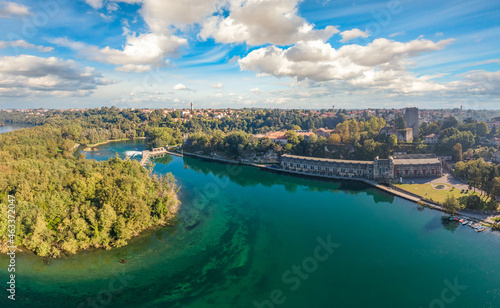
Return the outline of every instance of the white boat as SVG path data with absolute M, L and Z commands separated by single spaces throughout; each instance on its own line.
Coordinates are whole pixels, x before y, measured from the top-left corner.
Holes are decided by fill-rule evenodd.
M 486 230 L 487 229 L 483 226 L 478 226 L 480 227 L 476 228 L 476 232 L 482 232 Z

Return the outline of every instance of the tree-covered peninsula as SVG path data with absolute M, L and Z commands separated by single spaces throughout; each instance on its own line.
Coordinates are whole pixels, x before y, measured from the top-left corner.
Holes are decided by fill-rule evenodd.
M 58 257 L 64 254 L 68 255 L 91 247 L 108 249 L 125 245 L 131 237 L 150 227 L 172 223 L 179 204 L 176 194 L 174 179 L 171 174 L 161 178 L 152 175 L 136 161 L 124 161 L 117 157 L 103 162 L 88 160 L 82 155 L 77 159 L 73 155 L 76 143 L 72 140 L 67 127 L 59 125 L 46 125 L 0 134 L 0 239 L 2 252 L 6 252 L 9 244 L 7 203 L 10 195 L 15 197 L 16 224 L 15 245 L 33 252 L 42 257 Z

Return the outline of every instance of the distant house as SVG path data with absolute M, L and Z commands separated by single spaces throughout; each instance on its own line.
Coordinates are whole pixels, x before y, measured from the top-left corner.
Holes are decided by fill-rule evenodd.
M 226 113 L 218 112 L 214 114 L 213 118 L 216 119 L 221 119 L 225 117 L 226 117 Z
M 324 129 L 326 128 L 321 128 L 316 131 L 316 135 L 319 137 L 323 137 L 328 138 L 333 131 L 334 133 L 334 130 Z
M 313 134 L 312 130 L 295 130 L 295 131 L 298 137 L 299 136 L 303 136 L 306 141 L 309 137 L 309 136 Z
M 434 134 L 432 134 L 424 136 L 424 143 L 430 144 L 434 144 L 439 142 L 439 140 L 438 135 Z
M 497 151 L 497 152 L 493 154 L 493 160 L 498 163 L 500 163 L 500 151 Z
M 500 127 L 500 121 L 490 121 L 485 123 L 487 124 L 487 125 L 489 129 L 492 129 L 493 126 L 498 127 L 496 128 Z
M 279 143 L 283 145 L 286 145 L 287 143 L 287 139 L 285 136 L 285 132 L 269 132 L 264 135 L 265 134 L 257 134 L 253 136 L 257 138 L 260 140 L 266 137 L 270 139 L 271 141 L 275 143 Z

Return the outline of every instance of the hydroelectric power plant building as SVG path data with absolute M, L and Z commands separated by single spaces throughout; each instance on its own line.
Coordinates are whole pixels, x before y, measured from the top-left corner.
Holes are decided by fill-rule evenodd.
M 372 161 L 346 160 L 309 157 L 290 155 L 283 154 L 280 161 L 281 169 L 296 172 L 304 173 L 314 175 L 351 178 L 362 178 L 378 180 L 386 180 L 396 178 L 439 177 L 442 175 L 442 162 L 434 155 L 400 155 L 386 159 L 380 159 L 377 157 Z

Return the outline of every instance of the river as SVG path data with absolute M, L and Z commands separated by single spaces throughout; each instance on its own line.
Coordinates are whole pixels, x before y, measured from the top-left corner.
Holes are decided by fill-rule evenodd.
M 0 126 L 0 134 L 24 128 L 32 127 L 35 125 L 16 123 L 7 123 L 3 126 Z
M 416 204 L 360 183 L 317 180 L 273 173 L 246 166 L 227 165 L 193 158 L 167 156 L 157 161 L 154 170 L 157 174 L 173 173 L 180 187 L 179 196 L 182 203 L 178 226 L 148 231 L 131 240 L 127 246 L 106 251 L 87 251 L 74 256 L 51 261 L 47 264 L 32 254 L 19 254 L 17 258 L 17 307 L 187 307 L 191 308 L 260 307 L 361 307 L 500 307 L 500 237 L 493 232 L 477 233 L 468 227 L 442 223 L 442 213 L 428 209 L 420 210 Z M 86 152 L 87 158 L 103 160 L 118 154 L 123 157 L 128 153 L 145 149 L 143 139 L 100 146 L 98 152 Z M 8 260 L 3 254 L 0 258 L 0 270 L 4 278 Z M 5 291 L 0 301 L 1 308 L 9 304 Z

